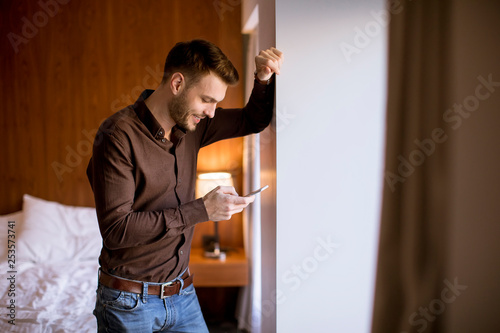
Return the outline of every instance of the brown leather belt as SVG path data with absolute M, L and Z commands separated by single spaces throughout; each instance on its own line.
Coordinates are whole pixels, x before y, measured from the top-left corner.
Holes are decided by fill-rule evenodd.
M 110 275 L 107 273 L 100 270 L 99 282 L 105 286 L 114 289 L 138 294 L 142 294 L 143 290 L 143 284 L 142 282 L 125 279 Z M 148 284 L 148 295 L 157 295 L 162 299 L 180 293 L 181 282 L 177 280 L 175 281 L 169 282 L 162 284 Z M 193 275 L 188 273 L 188 269 L 182 277 L 184 282 L 183 287 L 185 288 L 189 286 L 193 283 Z

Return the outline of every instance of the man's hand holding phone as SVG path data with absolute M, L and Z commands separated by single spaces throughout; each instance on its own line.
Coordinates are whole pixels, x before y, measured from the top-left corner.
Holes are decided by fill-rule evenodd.
M 240 212 L 255 200 L 255 195 L 269 187 L 267 185 L 244 196 L 239 196 L 233 186 L 218 186 L 204 196 L 203 199 L 210 221 L 220 221 L 229 220 L 232 215 Z

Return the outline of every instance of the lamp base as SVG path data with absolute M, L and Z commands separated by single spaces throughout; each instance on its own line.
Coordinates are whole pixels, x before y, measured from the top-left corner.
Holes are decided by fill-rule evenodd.
M 226 253 L 220 249 L 219 235 L 218 230 L 218 222 L 214 221 L 214 235 L 210 236 L 204 236 L 203 239 L 204 247 L 205 249 L 204 256 L 208 258 L 218 259 L 222 261 L 226 259 Z
M 217 248 L 215 248 L 214 251 L 205 251 L 204 254 L 205 257 L 209 258 L 222 260 L 222 261 L 226 259 L 226 253 Z

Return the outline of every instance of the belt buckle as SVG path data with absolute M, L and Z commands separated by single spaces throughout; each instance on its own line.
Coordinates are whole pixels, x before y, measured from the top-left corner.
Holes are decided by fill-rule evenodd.
M 164 287 L 167 287 L 173 285 L 175 281 L 170 281 L 172 282 L 168 282 L 161 285 L 161 290 L 160 299 L 164 299 L 165 298 L 170 296 L 165 296 L 164 293 Z

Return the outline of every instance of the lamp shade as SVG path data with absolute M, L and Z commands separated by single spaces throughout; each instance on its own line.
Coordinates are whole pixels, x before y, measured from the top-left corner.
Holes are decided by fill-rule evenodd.
M 226 172 L 214 172 L 210 173 L 202 173 L 198 175 L 196 185 L 196 198 L 202 197 L 213 189 L 218 186 L 233 186 L 233 182 L 232 175 Z

